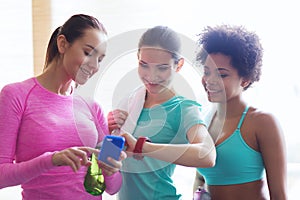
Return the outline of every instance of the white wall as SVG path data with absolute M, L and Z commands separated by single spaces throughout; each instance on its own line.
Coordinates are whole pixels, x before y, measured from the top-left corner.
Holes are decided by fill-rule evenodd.
M 32 33 L 32 25 L 31 0 L 6 0 L 1 2 L 0 9 L 0 30 L 1 34 L 0 41 L 0 67 L 1 71 L 0 76 L 0 89 L 6 84 L 22 80 L 33 75 L 33 64 Z
M 32 29 L 32 25 L 31 0 L 6 0 L 1 2 L 0 7 L 0 30 L 1 34 L 0 41 L 0 67 L 1 71 L 0 76 L 0 89 L 6 84 L 14 82 L 23 80 L 29 77 L 33 76 L 33 68 Z M 20 190 L 19 186 L 8 188 L 0 189 L 0 200 L 9 200 L 13 199 L 16 200 L 21 199 L 20 194 Z

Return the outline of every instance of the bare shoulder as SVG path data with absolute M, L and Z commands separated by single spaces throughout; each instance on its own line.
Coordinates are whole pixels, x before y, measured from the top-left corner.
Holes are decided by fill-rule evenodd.
M 255 127 L 255 131 L 258 136 L 271 137 L 272 137 L 281 133 L 282 132 L 281 129 L 280 124 L 275 115 L 269 112 L 266 112 L 257 108 L 253 107 L 250 107 L 248 114 L 249 120 L 251 124 L 251 126 L 254 126 Z
M 266 123 L 273 123 L 277 121 L 276 117 L 271 113 L 269 112 L 264 111 L 254 107 L 250 107 L 250 108 L 248 112 L 249 118 L 255 122 L 256 123 L 262 125 Z

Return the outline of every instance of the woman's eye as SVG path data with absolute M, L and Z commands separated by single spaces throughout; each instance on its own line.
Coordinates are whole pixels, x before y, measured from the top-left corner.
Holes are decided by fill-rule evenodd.
M 171 66 L 167 65 L 159 65 L 157 66 L 158 70 L 163 71 L 167 70 L 171 68 Z
M 91 54 L 89 52 L 85 51 L 84 52 L 85 56 L 91 56 Z
M 209 72 L 208 71 L 204 71 L 204 75 L 207 76 L 209 75 Z
M 144 68 L 148 67 L 148 65 L 144 63 L 141 63 L 140 61 L 139 66 Z
M 161 71 L 165 71 L 169 69 L 169 67 L 159 67 L 157 68 Z
M 229 75 L 225 74 L 219 74 L 220 77 L 223 78 L 227 77 Z

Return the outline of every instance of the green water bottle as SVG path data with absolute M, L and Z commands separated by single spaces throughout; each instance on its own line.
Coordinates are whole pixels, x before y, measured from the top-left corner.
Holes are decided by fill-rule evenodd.
M 104 180 L 104 176 L 103 176 L 101 168 L 99 168 L 97 158 L 95 154 L 92 154 L 91 161 L 92 164 L 88 167 L 88 170 L 85 176 L 84 185 L 86 191 L 91 194 L 95 196 L 98 196 L 102 194 L 105 190 L 106 186 Z

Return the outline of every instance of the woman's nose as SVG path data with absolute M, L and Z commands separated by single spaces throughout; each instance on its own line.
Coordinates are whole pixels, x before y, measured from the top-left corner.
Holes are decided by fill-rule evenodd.
M 207 76 L 203 78 L 204 82 L 207 84 L 213 84 L 217 83 L 219 78 L 215 76 L 211 75 L 209 76 Z
M 88 67 L 92 70 L 97 70 L 99 67 L 99 63 L 97 59 L 90 59 L 88 63 Z
M 149 81 L 154 82 L 158 80 L 159 78 L 158 79 L 159 75 L 158 70 L 154 69 L 151 69 L 150 71 L 149 69 L 148 76 Z

